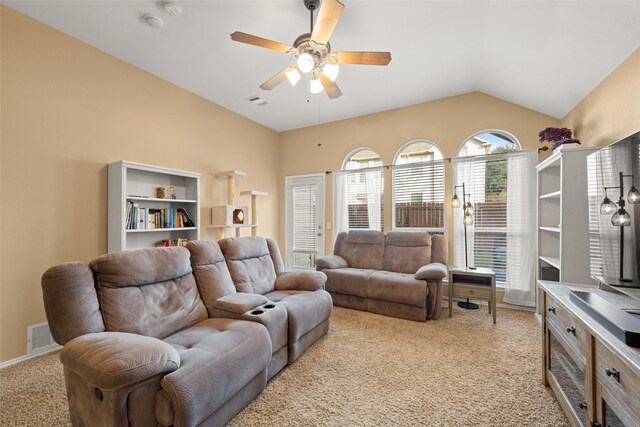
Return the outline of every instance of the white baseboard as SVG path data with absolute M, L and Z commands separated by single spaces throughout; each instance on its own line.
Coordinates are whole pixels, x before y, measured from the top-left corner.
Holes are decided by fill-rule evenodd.
M 60 349 L 63 347 L 58 345 L 56 347 L 40 353 L 29 355 L 22 356 L 20 357 L 3 362 L 0 363 L 0 369 L 3 369 L 7 367 L 15 364 L 21 362 L 37 357 L 47 354 Z

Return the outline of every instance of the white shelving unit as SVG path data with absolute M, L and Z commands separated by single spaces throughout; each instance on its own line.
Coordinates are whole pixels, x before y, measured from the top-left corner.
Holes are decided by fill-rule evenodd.
M 197 240 L 200 236 L 200 173 L 185 171 L 121 160 L 108 165 L 108 252 L 114 252 L 154 246 L 157 242 L 168 239 L 181 238 L 192 240 Z M 140 208 L 155 209 L 185 209 L 194 223 L 195 227 L 140 229 L 126 229 L 128 202 L 136 203 Z M 165 187 L 166 198 L 156 198 L 156 191 L 157 187 Z M 169 193 L 169 185 L 175 186 L 176 194 L 176 199 L 171 199 Z
M 586 156 L 594 152 L 597 148 L 577 148 L 557 151 L 537 166 L 538 206 L 538 242 L 537 279 L 584 284 L 595 284 L 590 274 L 587 185 L 587 173 Z

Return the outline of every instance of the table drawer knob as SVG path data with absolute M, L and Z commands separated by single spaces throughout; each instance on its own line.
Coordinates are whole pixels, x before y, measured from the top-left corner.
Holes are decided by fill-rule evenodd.
M 548 308 L 548 312 L 555 314 L 556 314 L 556 308 L 553 306 L 552 306 Z
M 570 333 L 574 335 L 575 337 L 576 333 L 576 330 L 574 326 L 570 326 L 566 328 L 567 333 Z
M 587 409 L 587 405 L 588 407 L 586 400 L 583 400 L 583 401 L 579 403 L 579 407 L 582 409 Z
M 606 368 L 605 370 L 606 374 L 608 377 L 612 377 L 618 382 L 620 382 L 620 372 L 615 368 Z

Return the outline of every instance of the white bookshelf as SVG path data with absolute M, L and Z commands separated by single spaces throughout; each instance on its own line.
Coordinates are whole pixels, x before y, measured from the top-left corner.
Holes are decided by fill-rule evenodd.
M 595 284 L 590 274 L 588 215 L 587 173 L 586 156 L 594 152 L 597 148 L 578 148 L 557 151 L 537 166 L 538 208 L 538 243 L 537 280 L 553 280 L 568 283 Z
M 182 238 L 190 240 L 198 240 L 200 235 L 200 203 L 199 199 L 200 187 L 200 173 L 179 170 L 121 160 L 108 165 L 108 252 L 114 252 L 155 246 L 156 242 L 168 239 Z M 126 225 L 127 219 L 128 201 L 137 204 L 139 208 L 154 209 L 185 209 L 194 223 L 195 227 L 139 229 L 127 229 Z M 165 187 L 165 198 L 156 198 L 156 191 L 158 187 Z M 169 188 L 170 184 L 175 187 L 176 199 L 170 199 Z

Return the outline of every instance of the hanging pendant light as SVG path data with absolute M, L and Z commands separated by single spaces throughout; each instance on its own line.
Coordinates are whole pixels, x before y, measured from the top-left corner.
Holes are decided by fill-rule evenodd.
M 610 200 L 606 195 L 603 201 L 600 206 L 600 213 L 603 215 L 610 215 L 616 212 L 617 208 L 616 204 Z
M 611 221 L 612 225 L 617 226 L 623 227 L 626 226 L 630 226 L 631 222 L 631 220 L 630 216 L 627 211 L 623 208 L 621 208 L 612 216 Z
M 455 195 L 454 193 L 453 199 L 452 197 L 451 204 L 452 208 L 456 208 L 460 207 L 460 200 L 456 193 Z
M 635 204 L 640 203 L 640 193 L 636 188 L 636 187 L 632 185 L 632 186 L 628 193 L 627 197 L 627 201 L 632 204 Z

